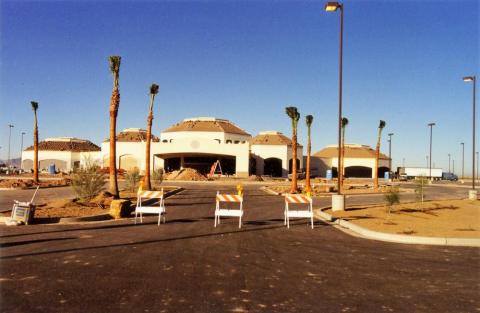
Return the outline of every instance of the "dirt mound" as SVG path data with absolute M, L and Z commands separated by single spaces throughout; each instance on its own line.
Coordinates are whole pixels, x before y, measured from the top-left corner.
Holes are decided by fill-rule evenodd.
M 203 181 L 207 180 L 207 178 L 196 170 L 191 168 L 185 168 L 185 169 L 174 171 L 166 175 L 166 179 L 171 180 L 177 180 L 196 181 Z
M 103 191 L 91 200 L 90 203 L 92 203 L 106 207 L 110 205 L 113 199 L 113 195 L 109 192 L 107 191 Z
M 23 189 L 28 188 L 35 187 L 36 185 L 32 179 L 28 180 L 29 179 L 3 179 L 1 180 L 0 181 L 0 188 L 19 188 Z M 66 178 L 61 178 L 63 179 L 47 180 L 43 180 L 43 182 L 40 178 L 40 187 L 44 187 L 67 186 L 71 184 L 71 180 Z
M 249 176 L 248 180 L 251 181 L 264 181 L 264 179 L 260 176 L 252 175 L 250 176 Z

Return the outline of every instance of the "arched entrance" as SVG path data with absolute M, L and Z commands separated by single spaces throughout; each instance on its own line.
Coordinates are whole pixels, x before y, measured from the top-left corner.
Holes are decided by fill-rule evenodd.
M 49 166 L 51 165 L 55 165 L 55 169 L 58 171 L 66 171 L 67 169 L 67 162 L 62 160 L 54 159 L 45 159 L 39 161 L 39 169 L 42 170 L 48 170 Z
M 363 166 L 348 166 L 350 167 L 345 167 L 345 177 L 348 178 L 352 177 L 357 178 L 371 178 L 372 176 L 372 168 Z
M 282 160 L 278 158 L 268 158 L 264 160 L 264 175 L 268 175 L 274 177 L 282 177 Z
M 379 167 L 378 170 L 378 176 L 379 178 L 383 178 L 385 174 L 385 172 L 388 172 L 389 170 L 389 168 L 387 167 Z
M 300 161 L 297 157 L 297 163 L 296 161 L 297 169 L 297 173 L 301 172 Z M 292 172 L 293 159 L 290 159 L 289 162 L 289 174 L 293 173 Z
M 22 169 L 25 171 L 30 171 L 33 167 L 33 160 L 29 159 L 25 159 L 24 161 L 23 159 L 22 165 Z
M 137 169 L 139 168 L 137 159 L 136 159 L 134 155 L 128 154 L 120 156 L 119 161 L 119 168 L 127 171 L 131 171 L 135 169 L 136 167 Z

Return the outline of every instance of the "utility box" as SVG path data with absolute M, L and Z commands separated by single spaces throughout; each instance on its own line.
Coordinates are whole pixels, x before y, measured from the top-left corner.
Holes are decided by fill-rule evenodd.
M 12 211 L 11 219 L 21 223 L 23 223 L 27 225 L 32 223 L 34 218 L 35 206 L 30 202 L 23 202 L 15 201 L 14 204 Z

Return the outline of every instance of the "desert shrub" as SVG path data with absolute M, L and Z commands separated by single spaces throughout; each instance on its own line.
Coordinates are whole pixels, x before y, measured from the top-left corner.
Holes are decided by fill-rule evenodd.
M 99 167 L 94 163 L 87 161 L 85 167 L 76 169 L 71 177 L 72 186 L 74 191 L 79 199 L 83 201 L 88 201 L 92 199 L 99 194 L 105 189 L 105 183 L 106 175 L 102 173 L 97 171 Z
M 390 187 L 387 192 L 384 196 L 388 213 L 390 214 L 392 210 L 392 208 L 395 204 L 399 204 L 400 202 L 400 196 L 398 187 Z
M 125 181 L 126 189 L 129 191 L 134 192 L 137 190 L 138 184 L 141 179 L 140 175 L 139 170 L 138 168 L 134 168 L 133 170 L 129 171 L 125 174 Z
M 152 180 L 157 184 L 161 184 L 163 181 L 164 176 L 164 172 L 163 168 L 159 168 L 159 169 L 153 171 L 152 174 Z
M 418 177 L 415 181 L 415 197 L 417 202 L 421 202 L 422 204 L 422 210 L 423 208 L 424 199 L 426 198 L 425 193 L 425 185 L 427 185 L 428 181 L 429 180 L 425 177 Z

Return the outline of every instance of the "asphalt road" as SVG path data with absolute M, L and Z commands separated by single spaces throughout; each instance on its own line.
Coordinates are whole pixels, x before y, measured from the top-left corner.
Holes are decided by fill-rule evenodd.
M 94 223 L 81 225 L 38 225 L 15 227 L 0 226 L 1 262 L 1 312 L 477 312 L 480 308 L 479 249 L 475 248 L 393 244 L 353 237 L 318 221 L 312 231 L 305 220 L 296 220 L 289 230 L 283 226 L 283 197 L 268 195 L 258 190 L 258 186 L 245 186 L 245 226 L 239 230 L 236 219 L 223 219 L 218 228 L 213 227 L 214 196 L 217 189 L 233 191 L 235 186 L 221 188 L 217 185 L 189 184 L 185 191 L 167 200 L 167 223 L 157 227 L 155 217 L 149 217 L 142 225 L 134 225 L 132 221 Z

